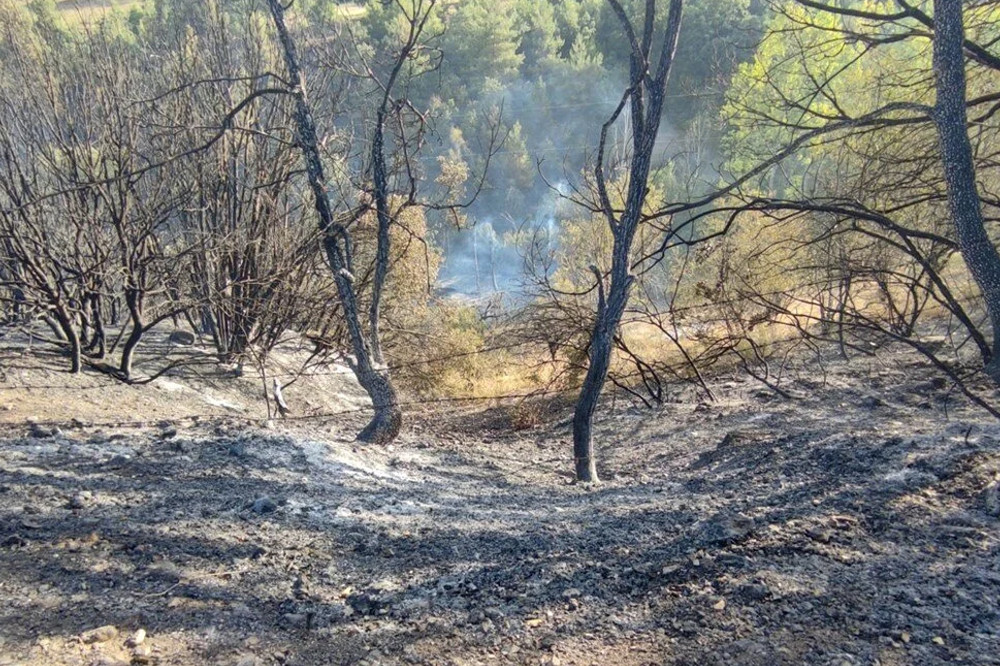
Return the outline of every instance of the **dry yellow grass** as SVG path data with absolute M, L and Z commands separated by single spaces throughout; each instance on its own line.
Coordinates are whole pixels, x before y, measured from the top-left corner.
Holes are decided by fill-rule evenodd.
M 357 20 L 365 16 L 367 9 L 363 5 L 354 3 L 336 5 L 341 18 L 347 20 Z
M 65 20 L 71 24 L 81 24 L 92 23 L 113 11 L 120 11 L 126 13 L 135 7 L 139 7 L 143 4 L 141 0 L 60 0 L 57 4 L 57 8 Z
M 524 347 L 514 352 L 500 351 L 487 353 L 470 358 L 469 362 L 458 367 L 445 369 L 442 373 L 437 384 L 437 392 L 446 397 L 483 399 L 494 396 L 523 395 L 542 390 L 553 382 L 557 371 L 563 369 L 546 362 L 546 355 L 540 350 Z

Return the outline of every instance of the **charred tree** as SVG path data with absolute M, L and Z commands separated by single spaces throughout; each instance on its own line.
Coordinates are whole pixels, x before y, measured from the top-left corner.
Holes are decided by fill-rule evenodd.
M 358 436 L 358 440 L 374 443 L 388 443 L 395 439 L 402 425 L 402 416 L 397 393 L 385 364 L 378 361 L 376 354 L 377 346 L 372 344 L 362 327 L 359 302 L 352 271 L 352 250 L 347 224 L 334 216 L 327 191 L 325 174 L 319 151 L 316 127 L 306 94 L 305 83 L 298 59 L 295 43 L 286 26 L 284 15 L 285 8 L 279 0 L 268 0 L 268 4 L 278 35 L 292 88 L 290 92 L 295 101 L 295 120 L 299 144 L 303 157 L 323 240 L 323 247 L 337 286 L 337 290 L 354 356 L 351 366 L 359 382 L 371 398 L 375 412 L 373 418 Z M 376 261 L 388 261 L 388 251 L 378 253 Z
M 583 482 L 599 482 L 595 463 L 592 430 L 593 418 L 608 374 L 615 337 L 635 279 L 631 272 L 633 240 L 643 218 L 643 209 L 646 202 L 653 154 L 662 116 L 666 86 L 672 67 L 680 29 L 683 0 L 671 0 L 658 60 L 651 62 L 655 29 L 657 22 L 656 0 L 646 0 L 644 22 L 639 35 L 619 0 L 608 0 L 631 47 L 628 87 L 617 108 L 602 128 L 594 174 L 601 208 L 613 235 L 613 251 L 609 285 L 605 295 L 604 276 L 598 273 L 598 306 L 588 354 L 589 364 L 573 418 L 574 459 L 576 479 Z M 613 206 L 608 191 L 605 159 L 609 131 L 627 107 L 630 115 L 631 131 L 631 154 L 628 186 L 623 210 L 619 213 Z
M 962 256 L 971 274 L 981 291 L 993 332 L 993 341 L 984 367 L 993 382 L 1000 384 L 1000 359 L 996 352 L 996 340 L 1000 330 L 1000 255 L 985 229 L 981 200 L 977 188 L 975 165 L 967 127 L 965 44 L 962 4 L 960 0 L 934 0 L 934 41 L 933 58 L 936 86 L 936 102 L 933 116 L 939 140 L 949 207 L 956 231 L 956 236 Z

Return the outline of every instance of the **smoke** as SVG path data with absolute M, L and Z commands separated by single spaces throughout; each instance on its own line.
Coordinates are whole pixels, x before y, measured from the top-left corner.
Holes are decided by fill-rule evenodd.
M 518 299 L 526 284 L 523 237 L 546 233 L 550 245 L 558 242 L 560 222 L 590 214 L 569 201 L 573 186 L 581 186 L 592 167 L 602 128 L 623 95 L 624 74 L 597 66 L 578 71 L 563 63 L 557 63 L 543 76 L 531 81 L 521 77 L 485 98 L 481 104 L 503 109 L 505 124 L 513 130 L 507 143 L 494 158 L 488 176 L 488 187 L 469 210 L 467 229 L 447 231 L 445 259 L 439 278 L 442 291 L 473 297 L 499 293 Z M 656 145 L 657 166 L 669 166 L 662 179 L 668 197 L 690 197 L 711 187 L 719 178 L 714 166 L 719 132 L 707 120 L 697 119 L 680 131 L 669 122 L 672 105 L 687 101 L 680 97 L 669 100 Z M 612 176 L 623 174 L 631 138 L 627 108 L 610 132 L 605 163 L 622 165 Z
M 522 293 L 525 280 L 523 248 L 524 238 L 542 231 L 553 238 L 558 234 L 558 220 L 580 212 L 564 200 L 570 191 L 568 183 L 581 181 L 584 168 L 596 149 L 601 125 L 616 107 L 622 84 L 600 66 L 574 73 L 566 63 L 555 63 L 544 76 L 534 80 L 516 79 L 481 101 L 483 107 L 502 108 L 504 124 L 512 130 L 507 142 L 493 159 L 488 176 L 488 185 L 468 211 L 469 223 L 465 229 L 447 231 L 444 264 L 438 278 L 443 292 L 473 297 L 501 293 L 517 299 Z
M 520 280 L 523 269 L 522 257 L 508 239 L 498 232 L 491 220 L 483 220 L 459 235 L 449 246 L 444 266 L 439 277 L 440 286 L 445 292 L 475 296 L 486 295 L 508 290 Z

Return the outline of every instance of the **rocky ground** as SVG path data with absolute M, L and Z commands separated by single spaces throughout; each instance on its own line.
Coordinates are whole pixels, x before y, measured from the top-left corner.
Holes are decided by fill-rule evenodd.
M 501 413 L 446 410 L 414 416 L 404 436 L 392 448 L 361 447 L 351 442 L 364 414 L 255 429 L 225 414 L 188 423 L 109 425 L 90 412 L 57 425 L 46 422 L 45 400 L 64 418 L 73 412 L 72 395 L 56 386 L 30 391 L 7 379 L 0 445 L 0 664 L 616 664 L 818 664 L 823 665 L 1000 664 L 1000 423 L 970 408 L 907 355 L 887 355 L 879 362 L 832 363 L 823 379 L 793 384 L 798 400 L 783 400 L 746 381 L 717 381 L 718 402 L 707 406 L 685 399 L 654 412 L 619 406 L 597 424 L 605 483 L 591 487 L 570 484 L 567 412 L 556 407 L 539 427 L 512 433 Z M 150 387 L 136 389 L 155 414 L 167 412 L 178 394 Z

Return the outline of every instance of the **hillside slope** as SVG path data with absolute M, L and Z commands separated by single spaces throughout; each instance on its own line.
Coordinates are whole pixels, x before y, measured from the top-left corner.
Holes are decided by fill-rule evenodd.
M 996 487 L 1000 466 L 1000 425 L 960 405 L 906 356 L 889 356 L 881 363 L 828 364 L 825 383 L 799 384 L 804 399 L 783 402 L 741 380 L 718 381 L 719 404 L 672 404 L 657 412 L 619 408 L 598 422 L 607 483 L 591 488 L 570 484 L 566 415 L 535 431 L 508 432 L 489 413 L 439 412 L 415 417 L 396 446 L 362 448 L 350 440 L 365 414 L 283 424 L 261 432 L 224 419 L 194 425 L 123 428 L 67 423 L 59 429 L 6 425 L 0 451 L 0 664 L 619 664 L 1000 664 L 1000 539 Z M 167 410 L 171 396 L 146 386 L 151 410 Z M 69 398 L 55 387 L 45 393 L 53 403 Z

